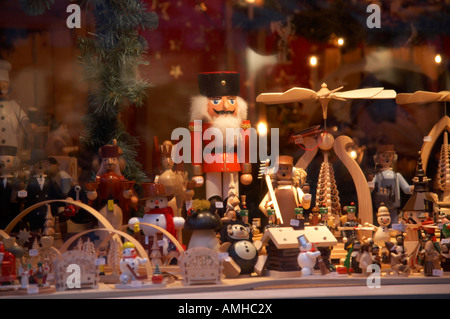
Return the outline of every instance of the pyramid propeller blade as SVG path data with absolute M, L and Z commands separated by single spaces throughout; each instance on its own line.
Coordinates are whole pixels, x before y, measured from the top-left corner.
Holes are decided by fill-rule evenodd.
M 443 97 L 445 96 L 445 94 L 433 92 L 422 91 L 418 91 L 412 94 L 402 93 L 400 97 L 396 100 L 397 104 L 418 103 L 429 103 L 433 102 L 438 101 Z
M 383 88 L 367 88 L 363 89 L 360 89 L 343 92 L 338 92 L 333 95 L 340 98 L 349 99 L 360 99 L 371 98 L 383 91 Z
M 311 100 L 317 98 L 317 93 L 312 90 L 304 88 L 300 88 L 294 87 L 282 93 L 263 93 L 257 96 L 256 101 L 261 102 L 267 104 L 272 104 L 289 103 L 298 101 Z

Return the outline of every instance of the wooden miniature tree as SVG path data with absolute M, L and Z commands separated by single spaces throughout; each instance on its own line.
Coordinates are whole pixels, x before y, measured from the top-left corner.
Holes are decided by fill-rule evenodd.
M 82 251 L 83 249 L 83 242 L 82 238 L 79 238 L 76 245 L 74 250 Z
M 45 219 L 44 226 L 43 235 L 46 236 L 54 236 L 55 234 L 55 227 L 54 229 L 55 224 L 55 220 L 51 212 L 51 208 L 50 205 L 47 205 L 47 211 Z
M 110 266 L 112 271 L 112 275 L 119 275 L 119 266 L 121 258 L 120 242 L 116 239 L 113 239 L 110 243 L 108 252 L 107 257 L 108 255 L 108 263 Z
M 324 162 L 322 162 L 319 174 L 319 179 L 317 188 L 316 201 L 316 207 L 326 207 L 332 215 L 339 215 L 341 210 L 340 198 L 339 197 L 339 192 L 337 188 L 334 172 L 333 165 L 328 161 L 328 157 L 325 152 L 325 158 Z
M 450 149 L 448 143 L 448 134 L 446 131 L 444 134 L 444 141 L 441 147 L 439 162 L 438 176 L 437 176 L 439 188 L 443 192 L 442 197 L 442 201 L 447 202 L 450 200 Z
M 89 253 L 94 256 L 96 256 L 96 252 L 95 247 L 93 242 L 91 242 L 89 238 L 88 238 L 86 242 L 84 242 L 82 250 Z

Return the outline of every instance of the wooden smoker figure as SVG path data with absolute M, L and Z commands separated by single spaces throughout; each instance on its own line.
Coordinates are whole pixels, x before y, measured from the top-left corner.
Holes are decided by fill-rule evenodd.
M 401 203 L 400 192 L 400 188 L 405 194 L 412 195 L 413 186 L 408 184 L 402 175 L 394 170 L 393 166 L 397 159 L 397 154 L 394 149 L 394 145 L 380 145 L 374 158 L 375 162 L 378 167 L 375 176 L 372 181 L 372 187 L 369 186 L 374 193 L 374 203 L 378 209 L 382 202 L 389 210 L 391 221 L 394 224 L 398 223 L 398 216 Z
M 196 181 L 196 187 L 200 187 L 205 183 L 206 197 L 209 201 L 213 196 L 218 196 L 222 199 L 226 198 L 229 191 L 231 175 L 237 182 L 239 172 L 241 172 L 240 180 L 243 185 L 249 185 L 252 181 L 252 169 L 247 150 L 243 150 L 239 159 L 237 147 L 244 147 L 248 145 L 249 139 L 243 134 L 238 135 L 227 143 L 226 133 L 228 129 L 242 129 L 241 133 L 250 128 L 250 123 L 247 119 L 248 105 L 239 95 L 240 89 L 240 75 L 236 72 L 212 72 L 210 73 L 199 73 L 198 82 L 200 95 L 193 97 L 191 104 L 189 129 L 191 133 L 191 150 L 194 180 Z M 215 141 L 213 136 L 209 136 L 210 132 L 221 132 L 224 141 Z M 239 186 L 236 182 L 236 194 L 239 194 Z M 206 176 L 203 180 L 203 172 Z M 207 130 L 211 128 L 216 130 Z

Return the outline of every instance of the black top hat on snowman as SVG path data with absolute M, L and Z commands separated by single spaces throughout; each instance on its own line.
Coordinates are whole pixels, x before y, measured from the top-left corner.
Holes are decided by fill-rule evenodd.
M 201 95 L 208 97 L 233 96 L 238 96 L 240 92 L 240 74 L 231 70 L 230 72 L 206 72 L 198 74 L 198 81 L 199 91 Z

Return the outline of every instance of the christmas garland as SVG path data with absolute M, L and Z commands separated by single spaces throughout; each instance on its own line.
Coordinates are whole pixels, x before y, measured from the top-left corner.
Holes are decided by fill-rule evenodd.
M 143 107 L 150 84 L 138 76 L 138 66 L 144 64 L 143 56 L 146 52 L 146 40 L 139 35 L 140 31 L 157 29 L 158 23 L 158 16 L 153 12 L 149 12 L 146 5 L 141 0 L 84 0 L 79 3 L 94 14 L 96 31 L 91 37 L 78 39 L 78 46 L 81 52 L 79 60 L 85 70 L 86 78 L 90 89 L 87 113 L 85 117 L 86 134 L 81 140 L 89 153 L 96 154 L 99 148 L 116 140 L 118 145 L 123 151 L 123 156 L 127 164 L 123 173 L 126 177 L 139 183 L 147 179 L 146 175 L 141 168 L 141 164 L 136 161 L 138 140 L 126 132 L 124 125 L 120 120 L 122 112 L 128 107 L 132 106 Z M 21 0 L 22 9 L 29 15 L 39 15 L 48 11 L 55 0 Z
M 139 107 L 144 105 L 147 90 L 151 85 L 139 77 L 138 66 L 144 64 L 143 56 L 146 52 L 146 40 L 138 34 L 140 30 L 154 30 L 158 24 L 158 18 L 156 14 L 148 11 L 145 5 L 140 0 L 89 0 L 84 2 L 88 8 L 93 8 L 96 24 L 96 32 L 92 37 L 79 39 L 79 47 L 81 51 L 80 60 L 85 69 L 90 85 L 89 106 L 85 121 L 87 134 L 82 140 L 90 151 L 95 152 L 103 145 L 108 144 L 115 139 L 123 151 L 123 155 L 127 164 L 123 173 L 128 179 L 138 182 L 146 181 L 146 175 L 142 172 L 140 163 L 136 162 L 138 140 L 126 132 L 123 124 L 120 120 L 121 113 L 128 107 L 133 105 Z

